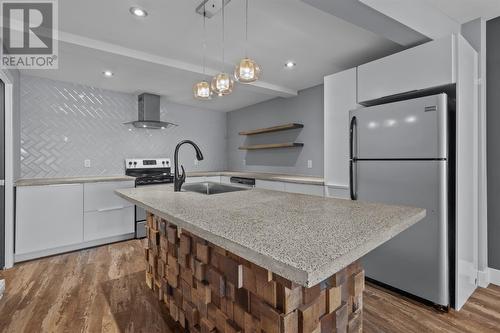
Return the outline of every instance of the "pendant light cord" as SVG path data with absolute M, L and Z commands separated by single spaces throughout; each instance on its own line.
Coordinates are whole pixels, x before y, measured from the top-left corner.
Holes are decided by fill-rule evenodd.
M 206 8 L 204 4 L 203 11 L 203 74 L 206 75 Z
M 222 4 L 222 61 L 223 71 L 224 73 L 225 61 L 225 0 L 221 0 Z
M 245 17 L 245 53 L 245 57 L 249 56 L 248 55 L 248 8 L 249 4 L 248 0 L 246 0 Z

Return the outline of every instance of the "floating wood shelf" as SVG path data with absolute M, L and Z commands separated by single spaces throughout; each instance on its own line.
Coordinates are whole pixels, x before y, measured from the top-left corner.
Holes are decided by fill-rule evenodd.
M 265 149 L 286 148 L 301 147 L 305 145 L 302 143 L 292 142 L 288 142 L 290 143 L 282 143 L 264 144 L 260 144 L 244 146 L 239 147 L 240 150 L 256 150 Z
M 281 125 L 265 128 L 263 128 L 246 131 L 239 132 L 239 135 L 253 135 L 267 133 L 275 132 L 294 129 L 301 128 L 305 127 L 304 126 L 303 124 L 295 123 L 291 123 L 287 124 Z

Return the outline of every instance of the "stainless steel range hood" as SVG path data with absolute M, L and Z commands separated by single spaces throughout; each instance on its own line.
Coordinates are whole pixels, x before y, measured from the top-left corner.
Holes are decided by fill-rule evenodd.
M 179 125 L 170 122 L 160 121 L 160 97 L 161 96 L 147 93 L 144 93 L 138 96 L 138 119 L 139 120 L 125 123 L 127 125 L 132 125 L 137 128 L 148 129 L 165 129 L 173 126 L 177 126 Z

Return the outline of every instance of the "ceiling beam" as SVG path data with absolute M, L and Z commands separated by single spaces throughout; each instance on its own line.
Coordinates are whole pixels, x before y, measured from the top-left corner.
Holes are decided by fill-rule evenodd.
M 77 35 L 59 31 L 58 36 L 58 40 L 67 43 L 98 50 L 139 60 L 173 68 L 181 70 L 206 76 L 213 76 L 219 72 L 215 69 L 207 68 L 204 71 L 202 66 L 170 58 L 159 56 L 109 43 Z M 299 95 L 297 90 L 267 82 L 263 81 L 257 81 L 249 85 L 258 92 L 278 97 L 291 97 Z
M 460 33 L 460 24 L 436 8 L 426 1 L 420 0 L 359 0 L 366 5 L 424 35 L 431 39 L 437 39 L 455 33 Z
M 396 43 L 404 47 L 411 47 L 429 41 L 427 37 L 386 15 L 364 4 L 357 0 L 301 0 L 310 5 L 359 27 L 372 32 Z

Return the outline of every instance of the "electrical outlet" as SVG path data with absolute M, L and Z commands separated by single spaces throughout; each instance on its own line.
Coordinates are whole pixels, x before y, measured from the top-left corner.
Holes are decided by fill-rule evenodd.
M 307 163 L 307 168 L 311 169 L 312 167 L 312 160 L 308 160 Z
M 199 162 L 197 159 L 194 159 L 194 165 L 197 166 L 198 166 Z
M 86 168 L 90 168 L 91 166 L 91 161 L 90 159 L 86 159 L 85 161 L 84 159 L 84 167 Z

